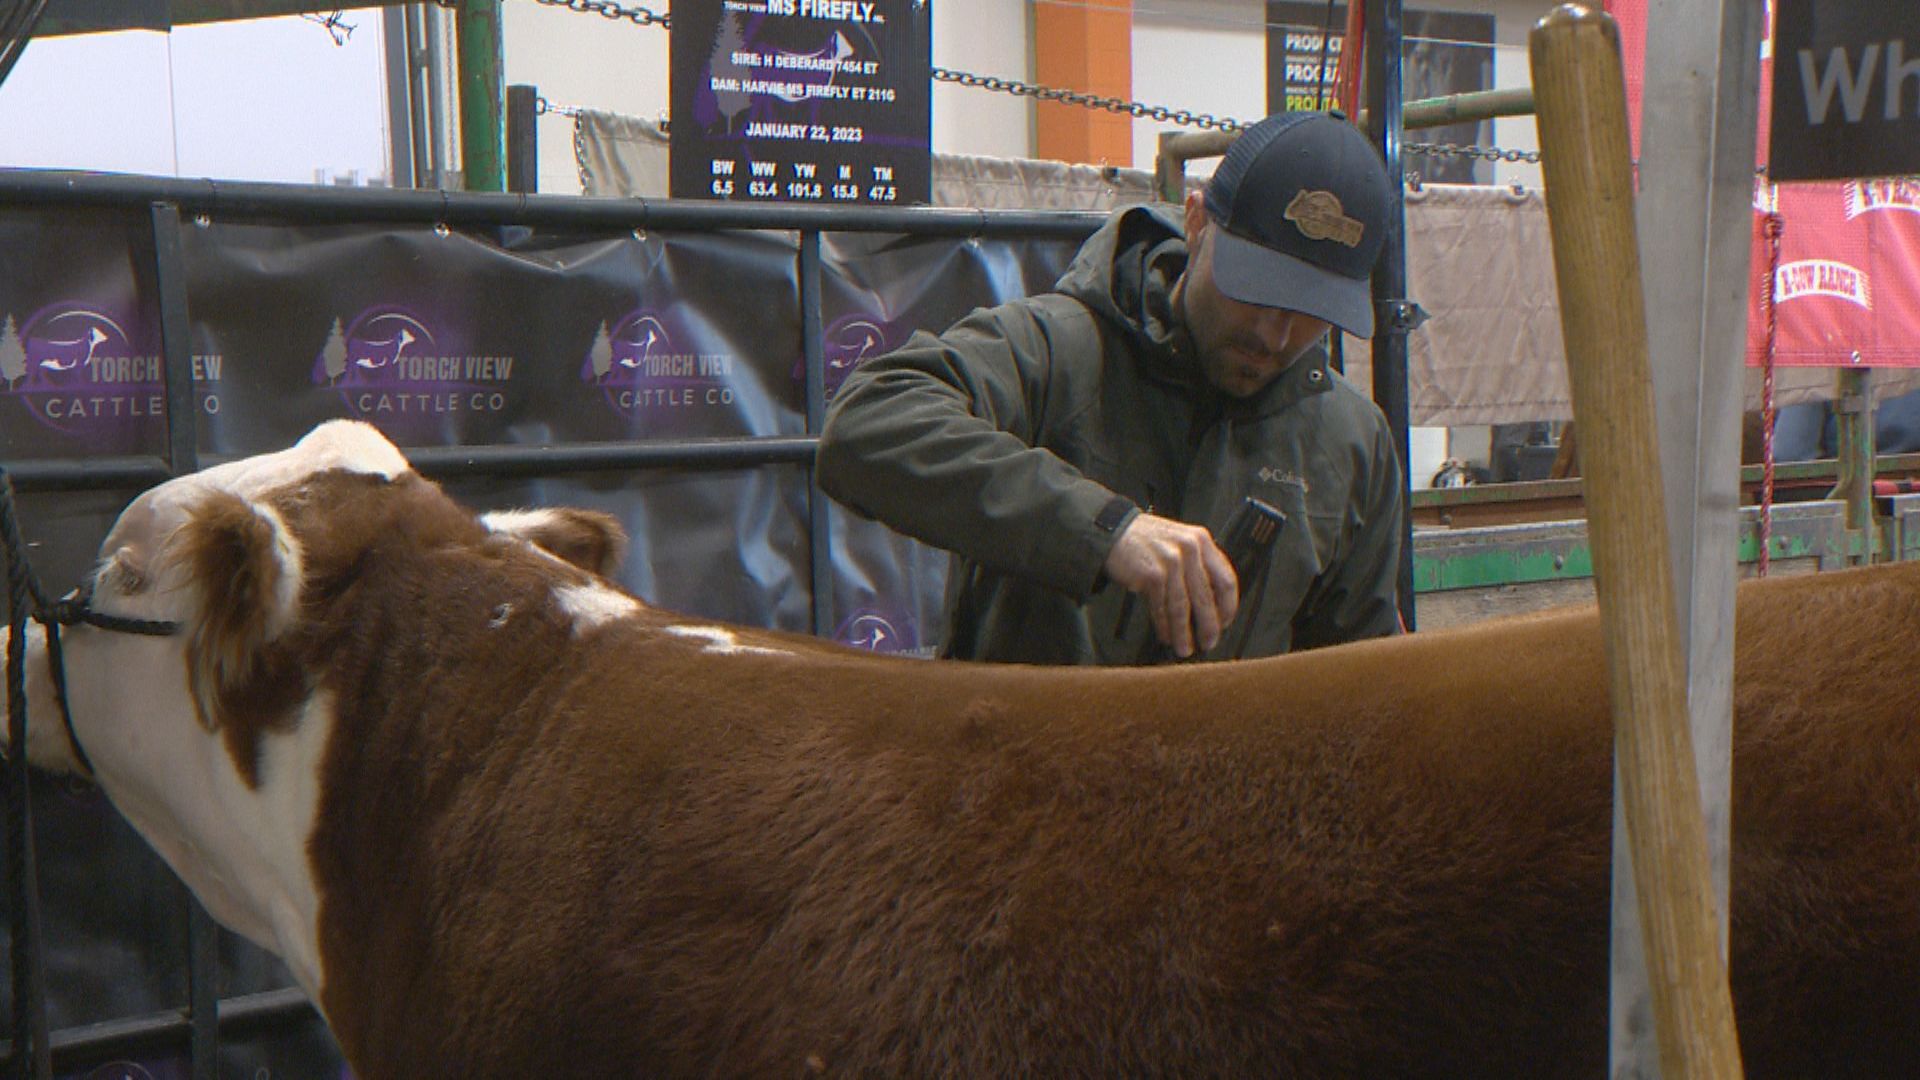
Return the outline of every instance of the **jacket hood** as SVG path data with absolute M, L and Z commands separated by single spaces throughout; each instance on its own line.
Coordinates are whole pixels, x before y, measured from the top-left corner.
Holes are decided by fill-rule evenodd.
M 1056 290 L 1083 302 L 1105 321 L 1121 327 L 1137 339 L 1133 344 L 1158 353 L 1182 352 L 1184 330 L 1172 312 L 1171 293 L 1188 260 L 1183 224 L 1174 207 L 1142 204 L 1114 215 L 1084 243 L 1075 259 L 1056 284 Z
M 1149 203 L 1117 212 L 1083 244 L 1072 264 L 1056 283 L 1056 290 L 1087 305 L 1099 318 L 1130 336 L 1129 347 L 1152 376 L 1185 384 L 1206 399 L 1216 399 L 1212 408 L 1227 416 L 1262 416 L 1282 410 L 1302 399 L 1327 390 L 1334 383 L 1324 342 L 1311 347 L 1285 373 L 1251 399 L 1237 399 L 1221 394 L 1206 381 L 1196 357 L 1192 338 L 1172 302 L 1173 288 L 1186 268 L 1188 253 L 1180 207 Z

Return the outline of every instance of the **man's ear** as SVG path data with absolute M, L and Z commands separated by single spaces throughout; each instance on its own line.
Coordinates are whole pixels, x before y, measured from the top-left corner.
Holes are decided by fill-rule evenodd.
M 1184 221 L 1186 236 L 1190 245 L 1196 241 L 1200 235 L 1211 223 L 1204 201 L 1204 192 L 1196 190 L 1187 192 L 1184 204 Z
M 482 514 L 480 521 L 490 531 L 523 539 L 560 559 L 589 572 L 606 576 L 616 571 L 624 560 L 629 538 L 617 519 L 603 512 L 563 507 L 518 511 L 507 511 Z
M 302 583 L 302 552 L 278 513 L 225 492 L 214 492 L 199 500 L 185 521 L 168 539 L 163 560 L 170 584 L 186 593 L 193 613 L 186 628 L 189 684 L 203 724 L 213 731 L 220 727 L 222 697 L 252 676 L 265 649 L 295 623 Z

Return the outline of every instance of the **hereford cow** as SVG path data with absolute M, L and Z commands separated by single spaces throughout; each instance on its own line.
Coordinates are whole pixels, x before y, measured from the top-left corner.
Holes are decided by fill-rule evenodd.
M 66 642 L 75 736 L 108 795 L 224 923 L 285 958 L 362 1077 L 872 1076 L 1603 1077 L 1606 1055 L 1611 747 L 1597 622 L 1591 609 L 1242 663 L 1143 670 L 1045 670 L 880 658 L 801 636 L 724 626 L 647 607 L 602 578 L 624 543 L 610 518 L 564 509 L 478 517 L 452 502 L 370 427 L 334 422 L 289 449 L 169 482 L 132 503 L 106 539 L 93 585 L 99 610 L 181 623 L 172 638 L 76 629 Z M 1920 587 L 1920 565 L 1749 585 L 1739 606 L 1731 968 L 1746 1060 L 1752 1077 L 1920 1077 Z M 31 657 L 37 762 L 75 769 L 36 635 Z

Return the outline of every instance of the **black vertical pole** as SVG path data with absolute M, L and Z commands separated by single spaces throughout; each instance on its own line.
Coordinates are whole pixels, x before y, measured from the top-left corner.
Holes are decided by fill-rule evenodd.
M 190 1040 L 190 1067 L 192 1080 L 219 1080 L 218 1004 L 219 1000 L 218 943 L 219 927 L 182 883 L 181 887 L 188 904 L 188 925 L 187 930 Z
M 809 229 L 800 234 L 799 287 L 805 371 L 805 408 L 808 434 L 817 435 L 823 427 L 825 410 L 825 359 L 822 305 L 823 281 L 820 233 Z M 813 633 L 824 637 L 832 632 L 832 556 L 829 508 L 812 470 L 809 468 L 810 593 L 812 600 Z
M 1377 324 L 1372 342 L 1373 398 L 1388 419 L 1405 482 L 1410 479 L 1408 338 L 1411 328 L 1408 316 L 1402 146 L 1404 97 L 1402 79 L 1402 0 L 1365 0 L 1365 77 L 1363 91 L 1370 136 L 1381 149 L 1392 194 L 1384 248 L 1372 279 Z M 1402 621 L 1408 629 L 1414 629 L 1413 554 L 1411 515 L 1405 512 L 1399 526 L 1402 534 L 1398 597 Z
M 537 127 L 538 93 L 536 87 L 528 85 L 512 85 L 507 88 L 506 115 L 507 191 L 528 194 L 538 191 L 538 160 Z
M 190 321 L 182 244 L 182 221 L 178 205 L 158 201 L 151 206 L 163 368 L 166 399 L 166 430 L 169 467 L 175 476 L 197 471 L 197 404 L 194 398 Z
M 176 477 L 198 470 L 197 407 L 193 383 L 191 323 L 183 249 L 183 221 L 177 204 L 156 201 L 151 207 L 166 406 L 166 431 L 169 467 Z M 218 1080 L 218 1028 L 217 943 L 218 927 L 191 893 L 187 892 L 188 987 L 190 1036 L 189 1064 L 193 1080 Z

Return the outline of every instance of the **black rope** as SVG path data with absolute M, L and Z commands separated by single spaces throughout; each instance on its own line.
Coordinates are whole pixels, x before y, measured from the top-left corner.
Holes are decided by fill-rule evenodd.
M 26 630 L 30 618 L 44 626 L 55 697 L 72 753 L 87 778 L 94 771 L 74 728 L 65 677 L 60 627 L 84 624 L 112 631 L 160 637 L 178 632 L 178 623 L 109 615 L 92 610 L 90 583 L 61 600 L 50 599 L 33 576 L 17 517 L 11 476 L 0 466 L 0 548 L 4 548 L 8 603 L 6 672 L 9 742 L 5 804 L 8 822 L 5 868 L 11 901 L 11 930 L 14 1007 L 12 1020 L 13 1046 L 10 1072 L 17 1077 L 51 1078 L 51 1057 L 46 1010 L 46 998 L 26 747 L 28 723 L 25 677 Z
M 22 547 L 14 515 L 11 479 L 0 469 L 0 543 L 5 543 L 7 558 L 8 625 L 6 681 L 10 750 L 5 800 L 7 823 L 5 866 L 9 893 L 13 1004 L 12 1017 L 13 1050 L 9 1064 L 9 1075 L 21 1078 L 51 1076 L 51 1059 L 45 1003 L 43 960 L 37 915 L 37 886 L 33 864 L 32 824 L 26 756 L 25 636 L 33 589 L 23 556 L 15 557 Z
M 92 584 L 86 582 L 69 596 L 55 599 L 49 597 L 32 573 L 26 555 L 26 546 L 18 525 L 13 485 L 6 469 L 0 466 L 0 546 L 5 548 L 9 585 L 14 585 L 17 579 L 28 605 L 24 611 L 48 628 L 84 624 L 111 631 L 149 636 L 169 636 L 180 631 L 178 622 L 134 618 L 99 612 L 92 608 Z
M 73 725 L 65 677 L 60 628 L 82 624 L 117 632 L 149 636 L 167 636 L 179 631 L 176 622 L 130 618 L 98 612 L 91 607 L 92 585 L 87 582 L 67 597 L 51 600 L 33 574 L 26 556 L 26 545 L 18 524 L 13 486 L 5 469 L 0 467 L 0 547 L 4 547 L 9 588 L 10 659 L 16 648 L 24 656 L 25 624 L 29 616 L 44 627 L 55 697 L 70 748 L 85 777 L 91 778 L 95 772 Z M 25 722 L 24 673 L 10 664 L 8 674 L 9 701 L 18 689 L 22 729 Z M 11 734 L 14 753 L 25 754 L 24 731 Z

